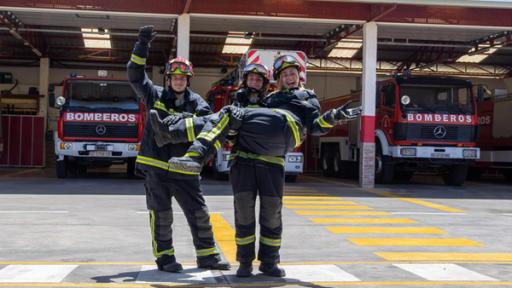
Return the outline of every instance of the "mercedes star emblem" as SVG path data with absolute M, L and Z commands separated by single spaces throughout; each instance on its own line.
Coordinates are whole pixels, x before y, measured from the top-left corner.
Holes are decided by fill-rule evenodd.
M 105 126 L 106 125 L 97 125 L 95 129 L 95 130 L 97 134 L 98 135 L 102 136 L 102 135 L 106 134 L 107 130 Z
M 445 137 L 447 132 L 446 128 L 443 126 L 439 126 L 435 127 L 433 132 L 434 136 L 438 139 L 441 139 Z

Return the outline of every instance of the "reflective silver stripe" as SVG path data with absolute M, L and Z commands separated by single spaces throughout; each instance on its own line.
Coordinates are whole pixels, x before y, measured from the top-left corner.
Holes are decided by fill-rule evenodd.
M 189 175 L 199 175 L 199 173 L 174 169 L 171 169 L 168 162 L 160 161 L 160 160 L 144 156 L 138 155 L 136 159 L 136 162 L 142 164 L 155 167 L 172 172 Z
M 214 254 L 218 254 L 218 252 L 216 248 L 214 247 L 212 248 L 202 249 L 196 250 L 196 254 L 198 257 L 202 256 L 206 256 Z
M 250 236 L 242 238 L 238 238 L 238 237 L 235 238 L 237 246 L 238 245 L 246 245 L 255 242 L 256 238 L 255 234 Z
M 140 57 L 134 54 L 131 54 L 131 59 L 129 60 L 137 64 L 141 65 L 145 65 L 147 59 L 145 58 Z
M 281 246 L 281 239 L 274 239 L 262 236 L 260 238 L 260 242 L 264 244 L 269 246 L 273 246 L 277 247 Z
M 222 132 L 229 122 L 229 117 L 226 113 L 213 129 L 209 132 L 202 132 L 196 137 L 199 138 L 203 138 L 209 141 L 213 141 L 213 139 L 219 135 Z
M 330 128 L 334 127 L 334 126 L 330 124 L 326 121 L 325 120 L 321 115 L 320 117 L 315 120 L 318 122 L 318 123 L 320 127 L 325 128 Z
M 158 252 L 157 243 L 155 239 L 155 219 L 154 210 L 150 210 L 150 225 L 152 241 L 153 255 L 157 258 L 163 255 L 174 255 L 175 250 L 173 248 L 166 250 L 165 250 Z
M 187 138 L 189 142 L 190 142 L 194 141 L 196 137 L 195 134 L 193 120 L 193 118 L 187 118 L 186 117 L 185 122 L 187 133 Z
M 295 123 L 295 119 L 290 115 L 288 111 L 280 109 L 271 109 L 286 116 L 287 120 L 289 126 L 292 131 L 295 141 L 295 147 L 296 147 L 300 146 L 301 142 L 300 137 L 300 133 L 296 121 Z

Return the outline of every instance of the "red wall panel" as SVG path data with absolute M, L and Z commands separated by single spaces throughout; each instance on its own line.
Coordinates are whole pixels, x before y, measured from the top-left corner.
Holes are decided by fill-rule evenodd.
M 44 130 L 44 117 L 12 115 L 6 115 L 1 118 L 2 124 L 2 128 L 4 143 L 4 150 L 0 158 L 0 166 L 27 167 L 40 167 L 44 166 L 44 149 L 45 145 Z

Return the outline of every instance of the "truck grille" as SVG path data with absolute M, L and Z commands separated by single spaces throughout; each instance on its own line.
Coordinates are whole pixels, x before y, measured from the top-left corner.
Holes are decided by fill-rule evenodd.
M 102 138 L 137 138 L 137 124 L 112 124 L 90 123 L 64 123 L 63 130 L 64 137 L 79 137 Z
M 469 125 L 454 125 L 432 124 L 408 124 L 400 123 L 395 125 L 394 134 L 396 140 L 413 141 L 428 141 L 453 142 L 471 142 L 476 141 L 476 127 Z

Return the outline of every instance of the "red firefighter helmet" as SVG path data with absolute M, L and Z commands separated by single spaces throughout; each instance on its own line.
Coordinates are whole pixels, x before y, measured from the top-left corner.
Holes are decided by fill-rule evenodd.
M 193 76 L 193 66 L 191 62 L 187 59 L 183 57 L 178 57 L 169 61 L 166 66 L 166 75 L 170 76 L 171 75 L 185 75 L 191 77 Z

